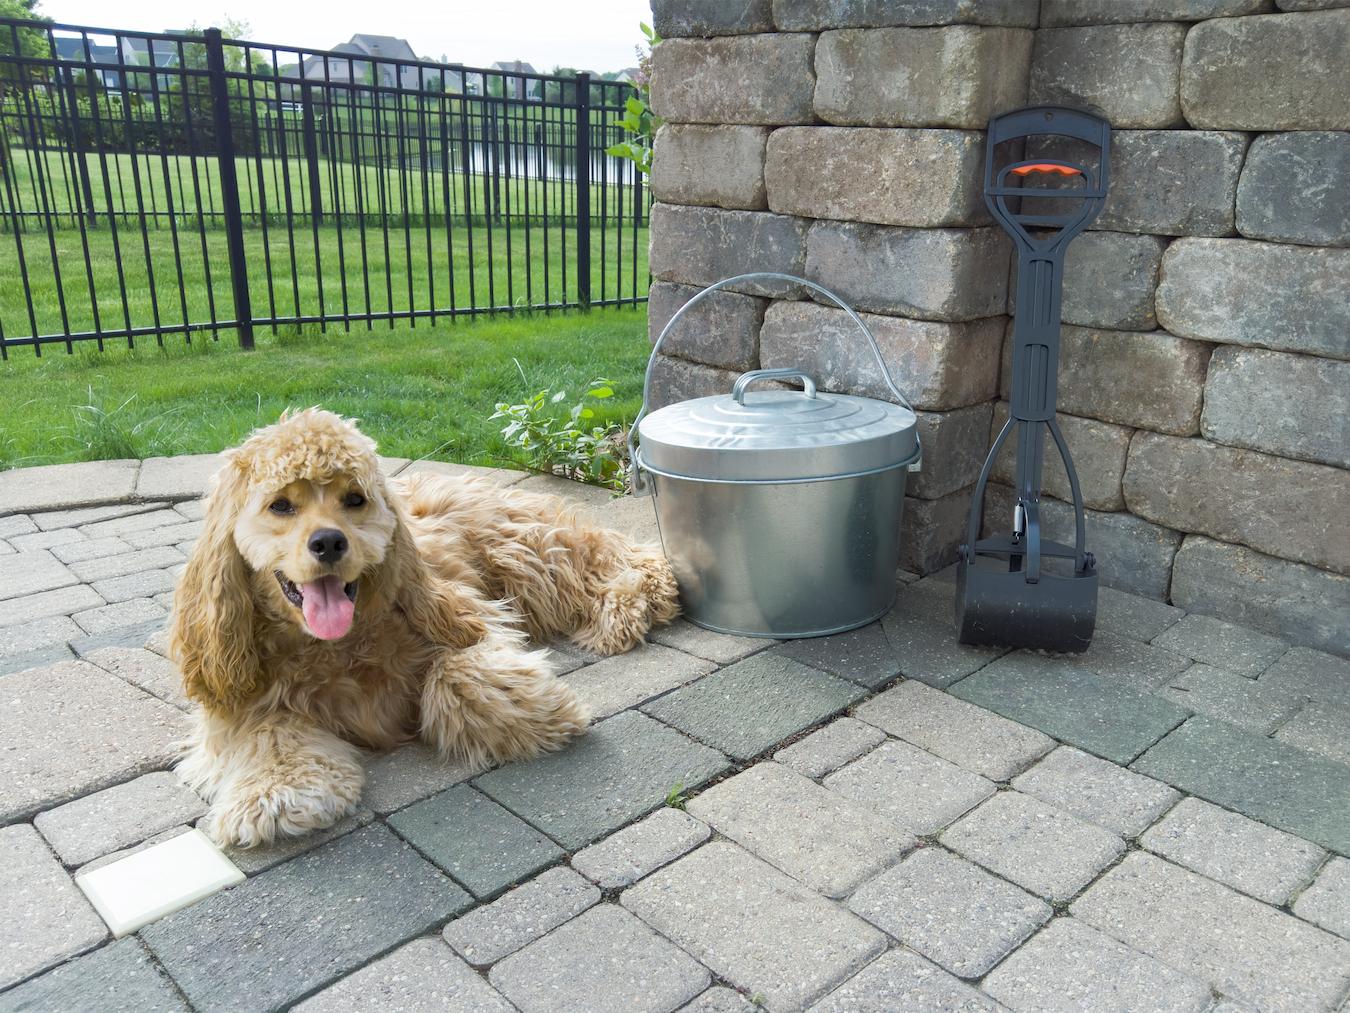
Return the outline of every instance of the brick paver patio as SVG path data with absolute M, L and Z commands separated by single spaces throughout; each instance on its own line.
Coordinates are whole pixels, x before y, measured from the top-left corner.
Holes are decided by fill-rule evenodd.
M 1104 590 L 1095 646 L 1080 659 L 962 648 L 953 639 L 950 574 L 903 580 L 894 612 L 873 627 L 825 640 L 785 644 L 715 635 L 681 623 L 654 633 L 651 646 L 608 661 L 560 647 L 557 663 L 600 716 L 590 734 L 559 755 L 488 771 L 441 763 L 417 745 L 370 759 L 363 809 L 328 831 L 269 849 L 231 854 L 248 880 L 114 942 L 73 878 L 117 854 L 178 834 L 202 816 L 204 804 L 168 774 L 187 715 L 161 634 L 175 577 L 197 533 L 210 457 L 33 468 L 0 474 L 0 1010 L 194 1009 L 633 1011 L 1024 1009 L 1347 1010 L 1350 972 L 1350 662 L 1141 597 Z M 611 524 L 654 535 L 650 505 L 519 473 L 491 472 L 492 480 L 571 493 Z M 467 471 L 459 466 L 389 461 L 385 466 Z

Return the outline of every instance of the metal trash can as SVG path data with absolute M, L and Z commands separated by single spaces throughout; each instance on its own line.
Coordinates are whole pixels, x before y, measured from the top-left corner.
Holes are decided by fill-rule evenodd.
M 729 278 L 703 290 L 674 314 L 657 340 L 648 365 L 642 410 L 629 433 L 634 493 L 652 494 L 663 547 L 679 583 L 686 618 L 700 626 L 724 633 L 779 638 L 822 636 L 859 627 L 883 615 L 894 601 L 899 538 L 907 470 L 917 470 L 921 455 L 915 414 L 891 378 L 872 335 L 854 311 L 822 286 L 784 274 L 756 273 Z M 887 386 L 900 404 L 863 397 L 819 392 L 811 376 L 799 369 L 764 369 L 742 374 L 729 394 L 684 401 L 646 415 L 652 367 L 663 341 L 685 312 L 713 292 L 745 280 L 784 280 L 818 291 L 844 309 L 869 342 Z M 749 390 L 758 381 L 799 378 L 805 389 Z

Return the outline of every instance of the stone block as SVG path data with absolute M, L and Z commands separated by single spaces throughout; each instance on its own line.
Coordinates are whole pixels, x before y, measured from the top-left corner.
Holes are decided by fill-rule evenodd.
M 1243 133 L 1191 130 L 1121 130 L 1112 133 L 1109 196 L 1093 227 L 1098 229 L 1170 236 L 1229 236 L 1235 234 L 1235 203 L 1238 180 L 1249 138 Z M 1062 139 L 1034 139 L 1027 144 L 1027 157 L 1058 157 L 1080 162 L 1088 160 L 1083 144 Z M 1063 213 L 1063 201 L 1028 200 L 1027 209 Z
M 1084 822 L 1036 799 L 1012 790 L 1000 792 L 941 834 L 942 844 L 1035 894 L 1060 903 L 1067 901 L 1126 850 L 1122 840 L 1098 825 Z
M 469 905 L 471 898 L 384 827 L 366 827 L 145 927 L 139 935 L 198 1010 L 282 1008 L 359 968 L 403 942 L 427 932 Z
M 1002 25 L 1035 28 L 1037 21 L 1036 0 L 1004 0 L 998 3 L 988 3 L 981 0 L 906 0 L 902 2 L 858 2 L 854 0 L 774 0 L 773 7 L 776 25 L 780 31 L 817 31 L 830 29 L 961 24 Z
M 1350 301 L 1345 298 L 1345 278 L 1350 275 L 1350 250 L 1305 248 L 1243 240 L 1188 239 L 1174 242 L 1164 255 L 1157 297 L 1158 318 L 1164 327 L 1180 336 L 1231 344 L 1250 345 L 1345 359 L 1350 358 Z
M 1261 135 L 1254 140 L 1248 152 L 1239 181 L 1236 210 L 1238 231 L 1246 238 L 1322 246 L 1350 246 L 1350 134 L 1343 132 L 1298 132 Z
M 678 809 L 668 807 L 657 810 L 642 820 L 576 853 L 571 860 L 572 866 L 603 889 L 609 890 L 628 886 L 659 868 L 672 862 L 707 840 L 711 832 L 708 826 Z
M 204 526 L 201 521 L 169 525 L 140 531 L 129 532 L 124 535 L 124 540 L 135 548 L 147 548 L 164 545 L 179 545 L 193 543 L 199 536 Z
M 1350 47 L 1350 12 L 1342 9 L 1316 12 L 1216 19 L 1196 25 L 1186 39 L 1180 82 L 1182 106 L 1188 122 L 1195 128 L 1264 131 L 1293 130 L 1350 130 L 1350 78 L 1343 73 L 1345 53 Z
M 599 661 L 566 676 L 565 680 L 591 710 L 594 719 L 601 719 L 696 680 L 717 668 L 715 663 L 654 644 L 646 644 L 631 652 Z
M 816 115 L 832 125 L 984 128 L 992 115 L 1024 105 L 1034 33 L 1023 29 L 958 25 L 949 27 L 844 29 L 824 32 L 818 39 L 815 55 L 816 78 L 814 104 Z
M 885 937 L 860 919 L 729 842 L 711 842 L 624 892 L 621 904 L 684 949 L 728 983 L 750 994 L 760 994 L 769 1009 L 803 1009 L 866 965 L 886 948 Z
M 1304 706 L 1296 715 L 1279 728 L 1274 737 L 1279 740 L 1319 754 L 1350 766 L 1350 738 L 1346 734 L 1350 726 L 1350 709 L 1313 701 Z
M 165 568 L 184 562 L 186 557 L 171 545 L 135 550 L 131 552 L 78 562 L 71 565 L 71 569 L 82 581 L 91 582 L 124 576 L 148 570 Z
M 1208 616 L 1186 616 L 1152 641 L 1155 645 L 1223 670 L 1254 679 L 1281 657 L 1288 650 L 1285 641 Z
M 105 604 L 104 600 L 87 585 L 77 584 L 6 600 L 0 612 L 0 629 L 54 616 L 63 616 Z
M 66 528 L 47 531 L 34 530 L 30 533 L 8 536 L 7 544 L 14 550 L 19 551 L 47 548 L 82 540 L 84 536 L 79 530 Z M 31 519 L 24 515 L 14 515 L 32 525 Z
M 679 205 L 707 205 L 731 209 L 765 209 L 767 204 L 764 176 L 765 148 L 769 129 L 763 127 L 730 125 L 666 124 L 659 130 L 656 138 L 650 180 L 651 193 L 656 200 Z
M 116 536 L 105 536 L 97 538 L 87 538 L 83 540 L 62 543 L 52 548 L 52 554 L 63 562 L 72 563 L 130 552 L 136 547 Z
M 744 371 L 758 367 L 760 329 L 767 304 L 765 300 L 726 291 L 714 292 L 688 311 L 669 333 L 662 347 L 662 354 L 729 370 Z M 699 291 L 698 287 L 657 281 L 649 290 L 648 309 L 649 337 L 653 345 L 673 315 Z
M 860 889 L 849 901 L 850 908 L 909 947 L 962 978 L 978 978 L 1053 915 L 1051 907 L 1039 899 L 938 847 L 925 847 Z
M 1091 108 L 1105 116 L 1115 129 L 1184 127 L 1178 84 L 1186 26 L 1171 21 L 1102 27 L 1049 28 L 1037 32 L 1028 90 L 1029 103 Z
M 924 454 L 923 470 L 909 474 L 906 491 L 909 496 L 924 500 L 935 500 L 968 488 L 975 482 L 982 468 L 987 450 L 987 440 L 993 407 L 988 401 L 945 412 L 917 411 L 919 436 Z
M 650 631 L 648 640 L 721 664 L 728 664 L 773 645 L 778 642 L 770 639 L 734 636 L 719 633 L 699 627 L 685 620 L 677 620 L 669 625 L 658 627 Z
M 135 598 L 144 598 L 172 591 L 176 583 L 176 576 L 172 570 L 164 569 L 151 569 L 94 581 L 92 588 L 110 603 L 116 603 Z
M 156 772 L 68 803 L 37 816 L 35 825 L 67 866 L 77 866 L 103 855 L 139 842 L 178 824 L 192 821 L 206 812 L 206 804 L 193 791 L 179 783 L 171 772 Z
M 898 948 L 886 953 L 811 1008 L 812 1013 L 887 1013 L 898 1010 L 958 1010 L 962 1013 L 1000 1013 L 1004 1008 L 987 996 L 909 950 Z
M 292 1008 L 297 1013 L 360 1013 L 379 1008 L 392 1008 L 404 1013 L 435 1013 L 451 1009 L 468 1013 L 512 1013 L 515 1008 L 497 993 L 476 973 L 442 943 L 432 939 L 418 939 L 366 966 Z
M 1151 330 L 1158 326 L 1154 305 L 1162 256 L 1168 242 L 1164 237 L 1105 231 L 1089 231 L 1075 239 L 1066 251 L 1061 312 L 1062 321 L 1067 324 L 1133 331 Z M 1009 313 L 1015 308 L 1015 268 L 1009 287 Z
M 0 514 L 62 510 L 129 500 L 134 493 L 140 461 L 122 459 L 10 469 L 0 474 Z
M 739 372 L 716 368 L 658 354 L 652 366 L 650 394 L 647 406 L 649 412 L 657 410 L 668 405 L 696 398 L 729 394 L 738 376 Z
M 1260 681 L 1280 687 L 1313 700 L 1350 708 L 1350 660 L 1302 647 L 1293 647 L 1261 675 Z M 1328 602 L 1334 610 L 1338 602 Z
M 874 809 L 881 815 L 917 836 L 934 834 L 995 793 L 995 786 L 988 780 L 905 742 L 891 740 L 824 779 L 825 788 Z
M 1350 944 L 1145 852 L 1134 852 L 1097 882 L 1071 906 L 1072 915 L 1126 945 L 1201 980 L 1226 995 L 1264 1010 L 1302 1010 L 1333 1007 L 1350 977 Z
M 1002 317 L 961 323 L 934 322 L 868 314 L 862 317 L 875 338 L 897 387 L 915 407 L 930 410 L 947 410 L 988 400 L 997 387 L 997 352 L 1003 328 Z M 857 394 L 894 401 L 879 373 L 876 360 L 864 337 L 844 311 L 804 302 L 776 302 L 767 309 L 761 335 L 761 362 L 764 367 L 792 366 L 807 370 L 823 390 Z
M 1024 945 L 982 982 L 983 989 L 1012 1009 L 1084 1009 L 1100 1005 L 1108 996 L 1113 1007 L 1122 1010 L 1152 1009 L 1189 1013 L 1200 1013 L 1211 1008 L 1211 991 L 1203 981 L 1176 970 L 1162 961 L 1133 951 L 1075 918 L 1057 918 Z
M 142 462 L 136 485 L 136 497 L 142 500 L 161 500 L 170 501 L 198 499 L 210 491 L 213 477 L 224 461 L 220 454 L 199 454 L 148 458 Z
M 1180 799 L 1178 792 L 1166 785 L 1069 746 L 1062 746 L 1012 781 L 1014 789 L 1048 802 L 1057 808 L 1103 827 L 1122 837 L 1136 837 Z
M 1206 438 L 1218 443 L 1277 454 L 1281 456 L 1350 468 L 1350 362 L 1233 346 L 1215 348 L 1207 375 L 1201 429 Z
M 1097 561 L 1100 585 L 1160 601 L 1168 599 L 1173 560 L 1184 538 L 1181 533 L 1124 512 L 1103 512 L 1085 510 L 1085 540 L 1087 550 L 1093 552 Z M 1075 535 L 1074 511 L 1069 504 L 1044 496 L 1040 507 L 1043 536 L 1069 544 L 1073 543 Z M 1015 499 L 1011 487 L 991 484 L 987 491 L 984 514 L 986 534 L 1010 529 Z
M 9 554 L 6 559 L 4 573 L 0 577 L 0 600 L 20 598 L 80 583 L 80 579 L 65 566 L 57 560 L 49 550 L 40 549 Z
M 703 286 L 745 273 L 773 271 L 801 277 L 806 267 L 806 239 L 810 223 L 803 219 L 765 212 L 730 210 L 657 203 L 651 210 L 650 268 L 654 279 Z M 735 285 L 732 290 L 755 295 L 781 296 L 795 292 L 794 286 L 780 282 L 751 282 Z
M 905 500 L 900 542 L 900 564 L 902 568 L 922 574 L 931 573 L 948 565 L 957 559 L 959 545 L 965 540 L 973 486 L 936 499 L 928 500 L 907 496 Z
M 144 508 L 138 513 L 108 518 L 102 518 L 82 524 L 79 530 L 90 539 L 121 535 L 181 523 L 181 517 L 176 511 L 162 507 L 157 509 Z
M 1178 338 L 1161 331 L 1145 333 L 1102 330 L 1065 326 L 1061 331 L 1058 395 L 1058 410 L 1063 413 L 1178 435 L 1192 435 L 1199 431 L 1204 382 L 1211 348 L 1199 342 Z M 1008 398 L 1011 376 L 1012 326 L 1004 347 L 1002 393 Z
M 1005 234 L 996 229 L 920 229 L 847 222 L 818 221 L 811 226 L 807 242 L 806 276 L 830 289 L 858 310 L 926 319 L 960 321 L 1002 314 L 1005 309 L 1005 280 L 1012 247 Z M 813 293 L 813 299 L 828 303 L 823 296 Z
M 1350 859 L 1334 857 L 1324 866 L 1314 883 L 1299 896 L 1293 907 L 1294 912 L 1300 917 L 1350 940 Z
M 773 755 L 776 761 L 810 778 L 819 778 L 834 771 L 885 741 L 886 735 L 877 728 L 851 717 L 841 717 Z
M 22 1010 L 87 1011 L 115 1009 L 185 1013 L 188 1009 L 171 982 L 154 964 L 144 946 L 135 938 L 118 941 L 67 963 L 0 996 L 0 1008 L 9 1013 Z
M 1116 511 L 1124 509 L 1125 502 L 1121 487 L 1133 429 L 1099 421 L 1059 413 L 1057 418 L 1076 470 L 1085 506 L 1095 510 Z M 1066 471 L 1050 434 L 1043 435 L 1044 452 L 1043 489 L 1050 495 L 1066 502 L 1072 501 L 1072 494 Z M 993 480 L 1013 485 L 1018 435 L 1015 428 L 1005 442 L 991 474 Z M 1007 402 L 999 401 L 994 406 L 990 441 L 1001 430 L 1010 415 Z
M 1295 643 L 1350 656 L 1350 630 L 1342 619 L 1350 612 L 1350 578 L 1257 552 L 1247 547 L 1189 535 L 1176 554 L 1171 587 L 1171 601 L 1189 611 L 1220 615 Z
M 816 40 L 810 35 L 760 34 L 706 39 L 671 38 L 652 50 L 651 106 L 655 114 L 672 123 L 747 124 L 769 125 L 807 123 L 813 120 L 812 101 L 815 78 L 812 63 Z
M 0 829 L 0 918 L 0 938 L 4 938 L 4 960 L 0 967 L 0 990 L 98 944 L 107 937 L 107 928 L 31 826 L 20 825 Z
M 186 734 L 189 725 L 183 713 L 89 664 L 72 661 L 4 677 L 6 706 L 0 709 L 0 740 L 8 747 L 0 752 L 0 820 L 12 821 L 150 771 L 167 767 L 178 754 L 174 744 Z
M 1041 27 L 1050 27 L 1155 21 L 1199 21 L 1211 18 L 1263 13 L 1270 9 L 1271 0 L 1043 0 L 1041 10 Z
M 843 897 L 884 869 L 917 843 L 911 835 L 867 806 L 832 792 L 802 775 L 777 764 L 764 761 L 692 798 L 688 810 L 727 838 L 821 894 L 836 899 Z
M 788 127 L 774 131 L 768 140 L 765 173 L 770 209 L 785 214 L 925 228 L 984 224 L 989 218 L 981 197 L 984 142 L 977 131 L 838 127 Z
M 839 634 L 791 640 L 769 653 L 779 656 L 787 657 L 848 680 L 873 689 L 892 681 L 900 672 L 899 663 L 880 623 L 873 623 L 866 626 Z
M 653 28 L 663 39 L 750 34 L 773 31 L 772 0 L 673 0 L 656 0 L 652 5 Z
M 492 903 L 472 910 L 446 926 L 442 936 L 455 951 L 475 967 L 485 967 L 516 951 L 600 901 L 601 891 L 570 869 L 557 867 L 512 890 Z
M 1308 882 L 1324 861 L 1327 853 L 1317 846 L 1196 798 L 1186 798 L 1140 838 L 1143 848 L 1255 898 L 1278 907 L 1283 905 L 1296 890 Z
M 13 514 L 6 516 L 0 517 L 0 537 L 7 538 L 38 532 L 39 529 L 31 517 L 23 514 Z
M 1350 573 L 1350 532 L 1342 520 L 1350 514 L 1350 471 L 1247 451 L 1224 447 L 1200 439 L 1185 439 L 1141 432 L 1133 439 L 1123 485 L 1130 511 L 1153 522 L 1231 542 L 1238 542 L 1267 553 L 1343 573 Z
M 155 620 L 162 620 L 168 613 L 163 606 L 149 598 L 133 598 L 76 613 L 72 617 L 85 634 L 98 634 L 128 626 L 141 624 Z
M 1303 700 L 1264 683 L 1204 664 L 1195 664 L 1183 672 L 1173 676 L 1159 689 L 1159 695 L 1193 711 L 1266 735 L 1290 719 L 1303 704 Z

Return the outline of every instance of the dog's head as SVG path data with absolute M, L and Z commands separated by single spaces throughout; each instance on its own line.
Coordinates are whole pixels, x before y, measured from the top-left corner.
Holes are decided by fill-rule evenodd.
M 257 624 L 260 617 L 287 622 L 308 637 L 331 642 L 349 635 L 362 610 L 391 604 L 401 608 L 417 628 L 441 642 L 471 641 L 455 624 L 445 585 L 430 574 L 418 557 L 399 504 L 389 493 L 376 456 L 376 445 L 349 421 L 324 410 L 312 409 L 283 416 L 278 423 L 257 431 L 239 447 L 227 452 L 207 505 L 203 530 L 175 594 L 170 646 L 184 673 L 188 694 L 211 706 L 228 709 L 254 693 L 261 681 Z

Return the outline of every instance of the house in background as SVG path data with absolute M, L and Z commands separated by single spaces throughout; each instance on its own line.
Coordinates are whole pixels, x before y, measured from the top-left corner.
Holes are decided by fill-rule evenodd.
M 304 59 L 300 73 L 307 80 L 347 83 L 377 84 L 384 87 L 412 90 L 433 86 L 434 72 L 424 71 L 419 75 L 418 67 L 405 66 L 397 67 L 393 63 L 377 62 L 359 57 L 415 61 L 419 59 L 406 39 L 396 37 L 357 33 L 348 42 L 335 45 L 331 52 L 342 56 L 311 55 Z
M 542 101 L 541 81 L 509 76 L 502 79 L 502 94 L 506 97 L 520 101 Z M 508 75 L 534 75 L 539 72 L 530 64 L 519 60 L 506 62 L 496 61 L 490 69 L 503 72 Z

